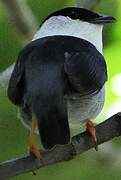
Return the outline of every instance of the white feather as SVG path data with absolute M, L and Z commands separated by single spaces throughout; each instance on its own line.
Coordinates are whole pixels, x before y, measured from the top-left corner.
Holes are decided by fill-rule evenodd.
M 57 35 L 65 35 L 72 36 L 84 39 L 92 43 L 97 49 L 101 54 L 102 52 L 103 47 L 102 42 L 102 33 L 103 25 L 95 24 L 90 23 L 79 20 L 80 19 L 74 20 L 68 17 L 62 16 L 53 16 L 44 22 L 44 23 L 37 32 L 33 38 L 32 41 L 43 37 Z
M 77 96 L 73 98 L 72 96 L 71 99 L 68 99 L 68 116 L 69 122 L 71 133 L 71 135 L 75 135 L 74 134 L 73 132 L 74 130 L 76 135 L 78 130 L 79 132 L 81 125 L 82 127 L 82 123 L 84 123 L 89 119 L 93 121 L 98 115 L 101 111 L 104 105 L 105 99 L 105 86 L 103 86 L 103 87 L 97 94 L 93 95 L 86 95 L 81 97 Z

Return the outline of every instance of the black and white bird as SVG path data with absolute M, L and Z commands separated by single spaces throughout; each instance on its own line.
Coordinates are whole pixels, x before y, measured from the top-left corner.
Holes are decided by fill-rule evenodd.
M 38 128 L 42 144 L 43 144 L 44 148 L 49 149 L 58 144 L 66 144 L 70 142 L 70 129 L 74 127 L 80 128 L 82 123 L 86 123 L 86 128 L 93 139 L 96 147 L 97 141 L 96 134 L 94 126 L 92 122 L 102 110 L 105 99 L 105 83 L 107 80 L 107 69 L 105 60 L 102 54 L 103 50 L 102 35 L 102 31 L 104 24 L 112 22 L 116 19 L 111 16 L 103 16 L 82 8 L 68 7 L 50 14 L 43 22 L 40 28 L 35 35 L 30 43 L 20 52 L 11 77 L 8 88 L 8 97 L 13 103 L 19 107 L 21 115 L 25 124 L 30 127 L 29 151 L 35 155 L 39 159 L 41 156 L 34 142 L 34 137 L 35 129 Z

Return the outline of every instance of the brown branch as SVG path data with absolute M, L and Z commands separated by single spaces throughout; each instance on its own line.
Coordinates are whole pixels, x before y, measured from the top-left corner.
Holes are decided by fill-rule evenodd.
M 0 179 L 4 179 L 16 176 L 16 175 L 20 175 L 20 174 L 29 172 L 39 168 L 62 161 L 72 159 L 75 154 L 80 154 L 94 147 L 94 143 L 87 132 L 86 131 L 82 133 L 77 135 L 72 138 L 72 142 L 69 144 L 60 146 L 60 145 L 55 146 L 52 150 L 46 151 L 41 151 L 43 159 L 39 161 L 33 157 L 29 155 L 28 156 L 17 159 L 4 162 L 0 164 Z M 96 130 L 97 134 L 98 144 L 101 144 L 112 139 L 112 138 L 117 137 L 121 135 L 121 113 L 118 113 L 113 116 L 100 124 L 96 126 Z

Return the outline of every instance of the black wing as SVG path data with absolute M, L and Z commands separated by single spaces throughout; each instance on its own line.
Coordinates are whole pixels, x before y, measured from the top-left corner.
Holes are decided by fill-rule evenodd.
M 25 69 L 25 64 L 29 57 L 27 57 L 31 55 L 31 51 L 38 45 L 36 42 L 33 42 L 29 44 L 22 49 L 19 54 L 16 62 L 15 65 L 14 69 L 10 78 L 10 81 L 9 81 L 7 93 L 10 100 L 16 105 L 21 105 L 23 100 L 23 97 L 25 89 L 25 79 L 24 75 Z
M 18 58 L 13 71 L 10 79 L 8 87 L 8 91 L 7 91 L 9 99 L 15 104 L 21 104 L 22 99 L 24 90 L 24 63 L 25 65 L 24 61 L 24 57 L 20 54 Z
M 93 92 L 101 89 L 102 87 L 105 83 L 107 79 L 107 68 L 106 63 L 103 56 L 102 55 L 92 44 L 86 41 L 82 40 L 80 42 L 80 51 L 78 47 L 78 50 L 73 49 L 71 53 L 66 52 L 65 55 L 65 59 L 64 68 L 69 80 L 71 85 L 78 91 L 81 92 L 85 91 L 86 92 Z

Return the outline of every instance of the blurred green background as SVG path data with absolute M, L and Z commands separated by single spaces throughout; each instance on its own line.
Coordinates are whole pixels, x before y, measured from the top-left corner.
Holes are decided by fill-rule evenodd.
M 121 109 L 121 48 L 121 0 L 101 0 L 97 6 L 95 11 L 99 12 L 103 14 L 108 14 L 112 15 L 118 19 L 116 23 L 111 25 L 107 25 L 104 30 L 104 54 L 108 67 L 108 76 L 106 99 L 105 107 L 99 117 L 95 121 L 97 124 L 106 118 L 117 112 Z M 46 167 L 38 170 L 37 176 L 34 176 L 30 173 L 12 178 L 14 180 L 27 180 L 36 179 L 46 180 L 50 179 L 55 180 L 59 179 L 70 180 L 81 180 L 79 179 L 88 180 L 103 180 L 101 179 L 120 180 L 121 178 L 121 168 L 116 165 L 110 165 L 110 160 L 98 158 L 98 153 L 92 150 L 76 157 L 73 161 L 61 163 Z M 6 89 L 0 91 L 0 162 L 10 159 L 22 156 L 28 152 L 27 146 L 29 131 L 23 127 L 20 121 L 17 117 L 17 108 L 10 103 L 6 95 Z M 22 44 L 20 42 L 20 38 L 18 35 L 9 18 L 8 13 L 6 8 L 2 2 L 0 2 L 0 73 L 4 70 L 14 62 L 20 49 L 22 48 Z M 33 13 L 37 19 L 39 25 L 43 19 L 45 17 L 51 12 L 58 9 L 68 6 L 72 6 L 74 3 L 74 1 L 64 0 L 43 0 L 27 0 L 28 6 L 32 9 Z M 112 141 L 113 147 L 121 149 L 121 138 L 118 138 Z M 38 136 L 37 138 L 38 145 L 40 144 Z M 99 147 L 100 152 L 101 147 Z M 113 155 L 115 158 L 115 153 Z

